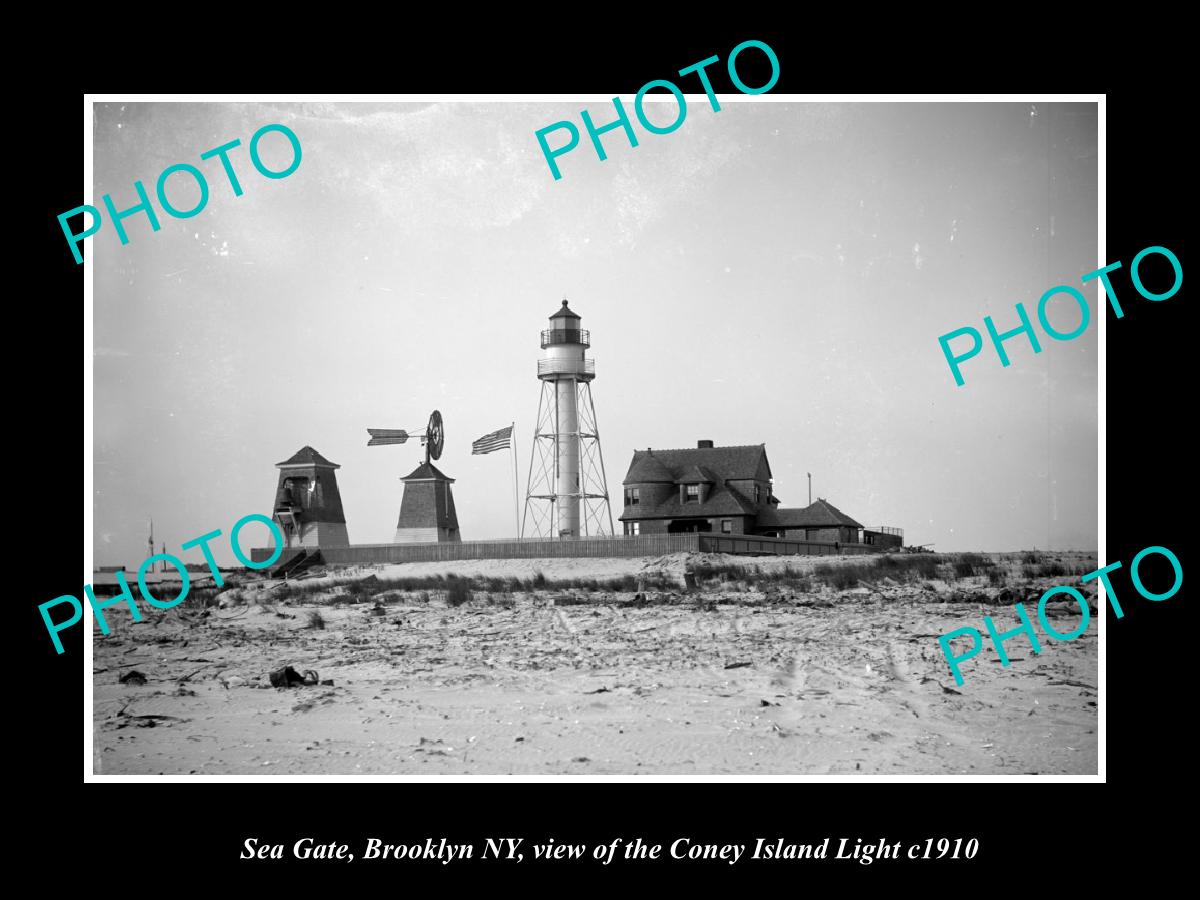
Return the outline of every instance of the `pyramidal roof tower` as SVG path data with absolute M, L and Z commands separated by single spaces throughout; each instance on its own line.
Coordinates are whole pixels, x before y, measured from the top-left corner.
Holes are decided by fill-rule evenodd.
M 461 538 L 451 486 L 454 481 L 432 464 L 434 460 L 440 459 L 444 447 L 445 433 L 441 411 L 434 409 L 419 440 L 425 448 L 424 462 L 416 467 L 410 474 L 401 478 L 404 488 L 401 508 L 393 543 L 459 543 Z M 379 429 L 367 428 L 370 438 L 367 446 L 376 446 L 406 443 L 412 435 L 408 429 Z
M 313 548 L 318 547 L 348 546 L 349 542 L 343 509 L 335 473 L 340 466 L 326 459 L 312 447 L 306 445 L 289 459 L 276 464 L 279 474 L 272 516 L 282 529 L 287 547 Z
M 460 542 L 461 538 L 451 486 L 454 481 L 427 460 L 402 479 L 404 490 L 394 543 L 443 542 Z

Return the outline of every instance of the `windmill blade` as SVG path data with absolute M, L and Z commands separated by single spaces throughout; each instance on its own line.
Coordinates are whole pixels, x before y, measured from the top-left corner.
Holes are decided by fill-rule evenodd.
M 372 446 L 394 444 L 402 444 L 407 442 L 409 435 L 407 431 L 399 429 L 375 429 L 367 428 L 370 438 L 367 446 Z
M 440 458 L 444 444 L 444 425 L 440 411 L 434 410 L 430 417 L 426 433 L 426 442 L 428 446 L 428 456 L 435 460 Z

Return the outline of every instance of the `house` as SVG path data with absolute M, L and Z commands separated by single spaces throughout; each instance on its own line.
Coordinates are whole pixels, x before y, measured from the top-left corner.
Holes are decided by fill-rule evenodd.
M 758 517 L 756 533 L 771 536 L 827 542 L 862 543 L 863 526 L 823 498 L 819 498 L 806 508 L 776 508 L 766 511 Z
M 834 543 L 892 543 L 874 539 L 880 532 L 865 527 L 821 497 L 805 508 L 784 508 L 773 492 L 773 480 L 764 445 L 716 447 L 711 440 L 700 440 L 696 448 L 636 451 L 624 481 L 624 508 L 620 518 L 626 535 L 696 532 L 757 535 Z M 899 529 L 889 529 L 888 539 Z

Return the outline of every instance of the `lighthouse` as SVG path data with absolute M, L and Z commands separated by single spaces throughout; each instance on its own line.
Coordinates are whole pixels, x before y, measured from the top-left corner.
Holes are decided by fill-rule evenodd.
M 565 298 L 561 307 L 549 317 L 549 327 L 541 332 L 542 357 L 537 361 L 541 392 L 531 457 L 522 535 L 565 538 L 613 534 L 613 526 L 591 385 L 595 377 L 595 362 L 585 354 L 590 346 L 590 333 L 580 327 L 582 318 L 571 310 Z

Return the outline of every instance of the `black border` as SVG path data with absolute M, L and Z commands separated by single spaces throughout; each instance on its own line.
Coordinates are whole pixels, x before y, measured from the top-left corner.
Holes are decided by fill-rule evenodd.
M 21 733 L 33 737 L 26 759 L 36 787 L 33 834 L 64 835 L 83 820 L 90 839 L 107 845 L 105 865 L 89 869 L 89 878 L 136 870 L 139 879 L 184 873 L 188 885 L 313 883 L 326 877 L 383 879 L 402 888 L 407 877 L 433 875 L 444 885 L 482 875 L 497 884 L 497 866 L 293 864 L 246 863 L 236 860 L 245 836 L 288 842 L 302 835 L 353 843 L 372 835 L 396 842 L 434 837 L 477 842 L 490 835 L 577 842 L 638 837 L 658 843 L 686 835 L 708 843 L 748 843 L 755 835 L 807 842 L 828 836 L 909 841 L 941 836 L 979 837 L 982 850 L 973 863 L 931 866 L 775 863 L 759 867 L 641 862 L 595 869 L 607 881 L 642 879 L 647 871 L 715 886 L 762 873 L 797 891 L 817 880 L 849 884 L 866 877 L 911 878 L 920 885 L 947 871 L 955 880 L 995 872 L 1022 888 L 1017 872 L 1036 854 L 1061 853 L 1063 872 L 1073 870 L 1072 855 L 1120 826 L 1097 785 L 1004 784 L 545 784 L 253 785 L 82 785 L 81 628 L 67 633 L 62 658 L 48 645 L 36 605 L 79 589 L 80 566 L 67 538 L 80 505 L 74 395 L 81 342 L 73 329 L 83 276 L 65 248 L 55 215 L 79 204 L 82 94 L 65 90 L 40 100 L 40 135 L 26 183 L 36 269 L 23 294 L 18 327 L 41 352 L 15 351 L 26 377 L 15 380 L 14 445 L 21 447 L 13 472 L 27 492 L 20 542 L 22 592 Z M 522 51 L 512 44 L 468 49 L 434 41 L 343 74 L 343 91 L 369 81 L 372 91 L 480 93 L 481 72 L 489 92 L 632 94 L 643 83 L 754 37 L 770 43 L 782 62 L 776 93 L 821 90 L 984 90 L 983 86 L 912 76 L 949 62 L 936 59 L 900 70 L 901 55 L 883 52 L 858 83 L 812 57 L 821 34 L 751 28 L 737 38 L 599 35 L 588 45 L 580 34 Z M 1184 413 L 1190 406 L 1185 289 L 1162 304 L 1142 301 L 1126 279 L 1115 278 L 1127 316 L 1118 321 L 1108 312 L 1108 561 L 1128 561 L 1147 544 L 1170 546 L 1188 571 L 1184 498 L 1189 446 Z M 1133 790 L 1188 765 L 1177 762 L 1186 655 L 1165 638 L 1186 635 L 1185 591 L 1160 604 L 1136 599 L 1123 572 L 1114 579 L 1127 616 L 1107 621 L 1108 780 L 1126 809 Z M 1167 90 L 1128 90 L 1107 95 L 1107 259 L 1125 262 L 1149 244 L 1170 247 L 1187 269 L 1183 227 L 1185 173 L 1182 142 L 1173 136 L 1181 105 Z M 539 874 L 573 874 L 583 867 L 552 863 Z M 523 881 L 540 873 L 526 865 L 503 867 Z M 42 841 L 52 859 L 55 840 Z

